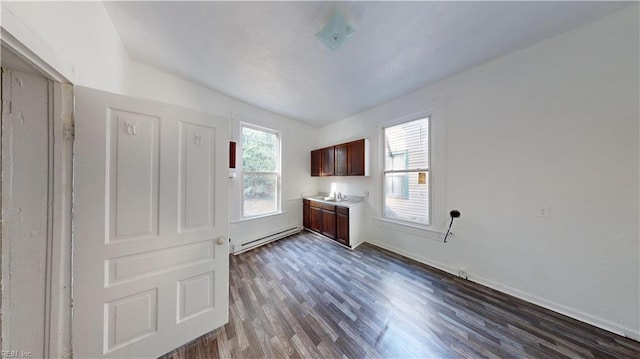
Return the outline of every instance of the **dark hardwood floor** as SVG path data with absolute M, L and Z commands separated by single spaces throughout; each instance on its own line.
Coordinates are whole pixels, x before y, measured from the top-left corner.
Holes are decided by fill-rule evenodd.
M 230 320 L 228 324 L 168 354 L 164 358 L 468 358 L 640 358 L 640 343 L 602 330 L 504 294 L 453 276 L 366 243 L 352 252 L 311 232 L 304 232 L 230 258 Z

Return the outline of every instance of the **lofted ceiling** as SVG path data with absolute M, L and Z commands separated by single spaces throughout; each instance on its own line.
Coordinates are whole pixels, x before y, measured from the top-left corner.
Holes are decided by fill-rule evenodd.
M 320 126 L 348 117 L 477 65 L 526 47 L 605 16 L 631 4 L 618 2 L 390 2 L 179 2 L 151 1 L 133 2 L 104 2 L 106 9 L 132 59 L 233 97 L 282 115 Z M 336 8 L 341 12 L 356 32 L 334 53 L 315 37 Z

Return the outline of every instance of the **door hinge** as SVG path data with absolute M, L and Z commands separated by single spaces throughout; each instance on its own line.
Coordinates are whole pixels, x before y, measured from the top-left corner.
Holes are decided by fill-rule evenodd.
M 75 136 L 75 129 L 73 124 L 65 124 L 64 129 L 64 140 L 67 141 L 73 141 Z

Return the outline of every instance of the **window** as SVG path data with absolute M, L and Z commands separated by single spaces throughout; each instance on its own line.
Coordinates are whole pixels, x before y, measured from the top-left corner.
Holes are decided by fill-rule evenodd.
M 278 132 L 263 128 L 259 128 L 245 124 L 241 126 L 242 176 L 242 217 L 255 217 L 279 212 L 280 204 L 280 136 Z
M 430 204 L 430 194 L 429 127 L 430 117 L 424 117 L 383 128 L 384 146 L 384 197 L 383 214 L 384 218 L 412 223 L 427 226 L 431 225 Z
M 386 178 L 386 192 L 389 196 L 407 199 L 408 197 L 408 181 L 409 177 L 407 173 L 392 172 Z M 386 160 L 387 166 L 385 167 L 395 170 L 406 170 L 408 167 L 408 156 L 407 151 L 401 151 L 403 152 L 387 153 Z

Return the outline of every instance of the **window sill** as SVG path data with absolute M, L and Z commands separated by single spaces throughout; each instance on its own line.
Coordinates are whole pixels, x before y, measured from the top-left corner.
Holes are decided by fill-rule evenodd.
M 285 211 L 278 211 L 280 212 L 275 212 L 263 215 L 256 216 L 250 217 L 244 217 L 237 220 L 233 220 L 228 223 L 232 224 L 241 223 L 255 220 L 266 219 L 270 217 L 272 217 L 282 215 L 288 213 Z
M 416 224 L 412 224 L 407 222 L 398 221 L 386 218 L 381 217 L 377 217 L 373 219 L 374 224 L 396 230 L 408 233 L 414 235 L 438 241 L 443 241 L 445 231 L 429 226 L 424 226 Z

